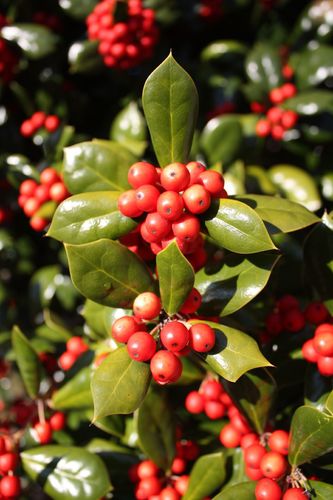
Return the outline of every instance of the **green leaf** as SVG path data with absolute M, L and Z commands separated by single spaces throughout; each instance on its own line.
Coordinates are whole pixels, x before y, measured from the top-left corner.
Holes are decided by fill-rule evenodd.
M 35 398 L 38 396 L 41 377 L 41 365 L 37 353 L 32 346 L 29 341 L 18 327 L 14 325 L 12 333 L 12 342 L 15 355 L 15 359 L 19 369 L 23 382 L 28 394 L 31 398 Z
M 147 145 L 147 129 L 144 117 L 135 101 L 131 101 L 124 109 L 123 108 L 113 121 L 110 133 L 110 138 L 115 141 L 122 144 L 126 148 L 134 154 L 140 156 L 144 153 Z
M 102 460 L 96 455 L 87 451 L 81 447 L 68 447 L 56 445 L 48 445 L 27 450 L 21 453 L 21 458 L 23 467 L 27 475 L 35 482 L 39 483 L 42 487 L 45 493 L 55 500 L 68 500 L 72 499 L 89 500 L 97 500 L 102 497 L 112 488 L 109 479 L 107 470 Z
M 63 10 L 67 14 L 74 18 L 74 19 L 83 20 L 91 13 L 98 2 L 98 0 L 59 0 L 59 5 Z
M 150 384 L 151 374 L 149 364 L 138 362 L 130 358 L 125 347 L 116 350 L 107 357 L 96 370 L 92 378 L 91 385 L 94 403 L 94 420 L 99 419 L 105 416 L 116 414 L 128 414 L 134 412 L 140 405 L 144 399 Z
M 289 462 L 294 466 L 298 466 L 304 463 L 307 463 L 333 450 L 333 416 L 328 415 L 310 406 L 302 406 L 297 409 L 292 419 L 291 426 L 291 439 L 289 449 Z
M 214 118 L 208 122 L 202 132 L 200 143 L 203 151 L 210 165 L 220 162 L 226 164 L 230 163 L 237 158 L 237 156 L 242 145 L 243 136 L 242 127 L 239 118 L 235 115 L 225 115 L 225 116 Z
M 1 36 L 6 40 L 16 43 L 27 57 L 33 60 L 43 58 L 56 50 L 58 44 L 59 37 L 56 35 L 47 27 L 35 24 L 23 23 L 13 24 L 3 27 L 1 31 Z
M 202 61 L 225 63 L 229 64 L 232 63 L 234 64 L 235 58 L 239 58 L 242 62 L 247 50 L 246 45 L 234 40 L 218 40 L 206 46 L 202 52 L 201 57 Z
M 242 376 L 236 383 L 224 382 L 224 386 L 236 405 L 246 417 L 252 427 L 258 434 L 262 434 L 265 429 L 273 406 L 275 401 L 277 386 L 275 381 L 271 374 L 265 369 L 258 369 L 249 372 Z
M 270 168 L 268 172 L 269 177 L 273 183 L 273 184 L 277 186 L 283 195 L 291 201 L 299 203 L 311 211 L 316 211 L 321 207 L 322 203 L 315 181 L 309 174 L 300 168 L 290 165 L 276 165 Z
M 77 288 L 85 297 L 101 304 L 113 307 L 129 307 L 137 295 L 143 292 L 154 290 L 154 282 L 149 270 L 142 261 L 142 260 L 124 246 L 111 240 L 103 239 L 94 242 L 81 245 L 73 245 L 65 244 L 72 281 Z
M 318 371 L 317 364 L 309 364 L 307 368 L 305 381 L 304 392 L 304 401 L 305 405 L 314 407 L 321 411 L 323 411 L 327 405 L 328 397 L 333 388 L 333 382 L 332 378 L 322 376 Z
M 205 497 L 211 494 L 223 484 L 226 475 L 225 466 L 225 457 L 222 451 L 210 454 L 201 456 L 195 463 L 191 471 L 188 488 L 182 500 L 201 500 Z
M 98 428 L 107 433 L 114 436 L 121 438 L 124 432 L 124 422 L 123 418 L 119 415 L 111 415 L 94 421 L 94 425 Z
M 84 318 L 87 325 L 100 337 L 104 338 L 108 337 L 108 334 L 104 320 L 104 314 L 106 307 L 89 300 L 86 300 L 82 309 L 81 314 Z
M 325 405 L 328 411 L 332 414 L 333 414 L 333 390 L 332 390 L 329 395 L 326 401 L 326 403 Z
M 193 268 L 186 258 L 180 250 L 176 242 L 173 242 L 158 254 L 156 260 L 160 291 L 163 308 L 170 316 L 178 312 L 193 287 L 195 278 Z
M 51 266 L 42 267 L 37 270 L 33 275 L 30 282 L 30 294 L 33 302 L 39 303 L 42 308 L 47 307 L 54 296 L 56 289 L 56 277 L 61 275 L 61 269 L 59 265 L 49 265 Z
M 83 192 L 106 191 L 122 191 L 129 188 L 127 177 L 129 167 L 136 161 L 136 157 L 120 145 L 111 142 L 103 141 L 103 143 L 97 142 L 84 142 L 65 148 L 64 153 L 64 181 L 69 190 L 73 194 L 79 194 Z
M 311 497 L 315 498 L 317 500 L 328 500 L 328 499 L 333 497 L 333 485 L 331 484 L 326 483 L 318 481 L 315 481 L 311 480 L 309 482 L 314 491 L 314 492 L 313 496 L 311 493 Z
M 155 390 L 151 390 L 143 402 L 138 411 L 138 430 L 140 446 L 144 453 L 163 470 L 169 470 L 175 455 L 176 429 L 175 425 L 174 414 L 166 397 L 165 392 Z
M 226 316 L 235 312 L 244 306 L 257 296 L 266 285 L 269 279 L 272 270 L 279 258 L 280 257 L 270 253 L 261 253 L 249 257 L 230 255 L 226 256 L 219 271 L 211 274 L 204 267 L 197 273 L 195 279 L 195 286 L 202 295 L 202 303 L 201 310 L 213 315 L 217 314 L 221 316 Z
M 91 408 L 93 404 L 90 386 L 91 372 L 91 367 L 84 367 L 72 378 L 68 381 L 60 388 L 53 393 L 52 398 L 52 407 L 57 410 L 69 410 L 76 409 Z
M 198 95 L 194 82 L 184 69 L 180 66 L 170 54 L 163 62 L 147 79 L 143 90 L 142 103 L 154 148 L 159 164 L 163 167 L 173 162 L 186 162 L 189 157 L 198 110 Z
M 282 105 L 283 108 L 294 111 L 303 116 L 312 116 L 316 115 L 320 113 L 333 113 L 333 96 L 331 91 L 327 90 L 307 90 L 297 94 L 297 95 L 291 98 L 286 100 Z
M 235 500 L 235 498 L 238 500 L 255 500 L 255 492 L 256 482 L 245 482 L 230 486 L 224 489 L 217 495 L 212 500 Z
M 268 227 L 270 234 L 281 232 L 286 233 L 302 229 L 321 221 L 318 217 L 307 209 L 298 203 L 293 202 L 289 200 L 278 197 L 259 195 L 247 195 L 238 196 L 235 198 L 253 208 L 263 221 L 268 224 Z
M 104 65 L 101 57 L 98 52 L 98 48 L 99 42 L 96 40 L 83 40 L 79 41 L 75 41 L 69 48 L 68 53 L 68 61 L 70 65 L 69 72 L 73 74 L 77 74 L 94 73 L 98 72 L 102 70 Z
M 136 227 L 136 222 L 120 213 L 118 209 L 118 202 L 119 192 L 104 191 L 79 194 L 66 199 L 58 206 L 49 229 L 47 235 L 57 240 L 76 245 L 91 242 L 103 238 L 107 238 L 115 240 L 128 233 Z
M 260 87 L 267 92 L 270 90 L 279 86 L 283 83 L 281 58 L 278 47 L 272 46 L 266 43 L 259 43 L 250 51 L 246 59 L 245 66 L 246 72 L 249 80 Z
M 245 373 L 251 369 L 268 366 L 272 366 L 265 358 L 260 351 L 256 341 L 254 339 L 243 332 L 225 325 L 221 325 L 216 323 L 205 321 L 205 323 L 212 327 L 215 331 L 216 339 L 215 347 L 207 354 L 205 359 L 208 365 L 218 374 L 231 382 L 235 382 Z M 202 321 L 194 320 L 190 320 L 189 323 L 194 324 L 202 323 Z
M 275 249 L 276 248 L 271 240 L 263 222 L 256 212 L 246 204 L 236 200 L 230 199 L 221 199 L 217 212 L 209 219 L 205 221 L 205 223 L 209 236 L 214 239 L 217 244 L 224 248 L 236 253 L 249 254 Z
M 333 77 L 333 50 L 332 46 L 321 44 L 316 45 L 310 46 L 305 50 L 301 52 L 298 56 L 297 64 L 295 66 L 295 75 L 298 89 L 302 90 L 309 87 L 313 87 L 323 83 L 328 78 Z

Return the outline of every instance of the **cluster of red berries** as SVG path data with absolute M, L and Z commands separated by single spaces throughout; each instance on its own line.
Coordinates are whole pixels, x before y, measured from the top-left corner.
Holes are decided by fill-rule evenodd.
M 200 323 L 190 326 L 185 322 L 168 318 L 157 325 L 150 333 L 146 331 L 145 321 L 150 322 L 161 315 L 161 300 L 157 295 L 151 292 L 144 292 L 136 297 L 133 304 L 134 316 L 124 316 L 116 320 L 112 326 L 112 336 L 118 342 L 127 344 L 127 349 L 130 357 L 136 361 L 145 362 L 150 361 L 150 367 L 152 375 L 155 381 L 162 385 L 175 382 L 179 379 L 182 373 L 182 364 L 180 356 L 187 355 L 190 349 L 196 352 L 205 353 L 211 350 L 215 344 L 215 332 L 208 324 Z M 194 288 L 184 303 L 180 311 L 181 314 L 194 314 L 201 304 L 201 294 Z M 157 350 L 160 344 L 161 349 Z
M 84 353 L 89 350 L 89 347 L 80 336 L 74 336 L 66 342 L 66 351 L 59 357 L 58 364 L 62 370 L 67 371 L 71 368 L 79 357 Z
M 206 170 L 205 166 L 199 162 L 193 161 L 186 165 L 179 163 L 173 163 L 167 166 L 162 170 L 147 162 L 138 162 L 131 166 L 128 173 L 128 183 L 134 188 L 121 194 L 118 200 L 118 208 L 123 215 L 134 218 L 139 217 L 144 213 L 148 214 L 140 226 L 140 232 L 143 239 L 150 244 L 152 252 L 156 255 L 171 242 L 176 240 L 181 251 L 185 254 L 191 254 L 203 247 L 203 239 L 200 233 L 200 221 L 197 216 L 207 211 L 210 206 L 212 198 L 224 198 L 228 196 L 224 188 L 224 180 L 221 174 L 215 171 Z
M 98 50 L 102 57 L 106 66 L 123 69 L 127 69 L 132 68 L 140 64 L 145 60 L 151 58 L 159 35 L 155 19 L 155 12 L 151 9 L 144 8 L 142 4 L 142 0 L 128 0 L 127 7 L 127 17 L 126 21 L 117 22 L 114 15 L 117 3 L 117 0 L 104 0 L 97 4 L 92 13 L 87 17 L 88 37 L 92 40 L 98 40 L 99 44 Z
M 38 442 L 43 445 L 48 444 L 52 440 L 52 436 L 54 431 L 59 431 L 63 430 L 66 424 L 66 418 L 64 413 L 58 411 L 53 414 L 48 420 L 44 419 L 44 421 L 37 421 L 32 428 L 32 432 Z
M 305 342 L 302 347 L 303 358 L 312 363 L 316 363 L 320 374 L 324 376 L 331 377 L 333 376 L 333 324 L 327 323 L 321 323 L 315 330 L 314 337 Z
M 20 127 L 20 132 L 22 136 L 27 138 L 31 137 L 36 134 L 36 132 L 43 128 L 48 132 L 52 133 L 56 131 L 60 125 L 60 118 L 56 115 L 47 115 L 42 111 L 36 111 L 30 118 L 23 121 Z
M 201 385 L 199 391 L 191 391 L 187 396 L 185 400 L 185 407 L 188 412 L 194 414 L 199 414 L 204 412 L 208 418 L 213 420 L 222 418 L 233 404 L 228 394 L 224 390 L 222 385 L 216 379 L 206 379 Z
M 0 436 L 0 475 L 2 476 L 0 480 L 0 497 L 5 499 L 8 498 L 13 499 L 19 496 L 21 492 L 21 488 L 20 481 L 19 477 L 14 475 L 15 470 L 19 463 L 19 455 L 14 449 L 11 441 L 5 439 L 4 437 Z
M 270 90 L 269 98 L 274 106 L 269 108 L 266 112 L 266 117 L 259 120 L 256 125 L 256 132 L 259 137 L 266 137 L 270 135 L 276 140 L 282 140 L 286 131 L 294 127 L 298 120 L 298 115 L 296 112 L 289 110 L 284 110 L 277 105 L 281 104 L 284 101 L 294 96 L 297 92 L 296 86 L 292 83 L 284 83 L 281 87 Z
M 317 301 L 310 303 L 302 312 L 299 300 L 294 295 L 283 295 L 276 303 L 274 310 L 266 318 L 266 331 L 262 336 L 263 343 L 271 338 L 278 335 L 285 331 L 287 332 L 294 333 L 301 331 L 307 323 L 314 325 L 318 325 L 328 319 L 329 314 L 324 304 Z
M 2 82 L 7 83 L 11 81 L 15 72 L 15 68 L 18 62 L 18 58 L 11 50 L 5 40 L 0 37 L 0 78 Z M 8 24 L 7 18 L 0 13 L 0 29 Z
M 171 466 L 171 476 L 165 476 L 164 472 L 159 469 L 155 463 L 150 460 L 145 460 L 131 467 L 129 471 L 129 477 L 131 482 L 135 483 L 135 498 L 138 500 L 180 500 L 186 492 L 189 482 L 189 475 L 184 473 L 188 466 L 188 462 L 196 459 L 199 454 L 199 449 L 196 443 L 189 440 L 181 439 L 176 444 L 176 455 Z M 209 500 L 207 498 L 202 500 Z
M 222 5 L 222 0 L 201 0 L 199 7 L 199 16 L 206 20 L 211 21 L 215 21 L 219 19 L 220 19 L 223 14 Z
M 40 183 L 38 183 L 32 179 L 27 179 L 21 183 L 19 190 L 18 204 L 23 210 L 26 216 L 30 218 L 30 226 L 36 231 L 42 231 L 49 224 L 49 220 L 34 214 L 41 208 L 41 206 L 52 200 L 59 203 L 68 197 L 70 193 L 69 193 L 58 172 L 53 167 L 48 167 L 41 172 L 40 177 Z

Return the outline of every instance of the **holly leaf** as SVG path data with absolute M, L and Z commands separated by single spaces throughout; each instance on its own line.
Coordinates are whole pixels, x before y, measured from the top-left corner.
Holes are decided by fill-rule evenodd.
M 15 355 L 15 359 L 19 369 L 23 383 L 26 389 L 28 394 L 31 398 L 35 398 L 38 396 L 41 377 L 41 364 L 37 353 L 29 341 L 22 332 L 18 326 L 14 326 L 12 333 L 12 342 Z
M 249 53 L 245 62 L 245 70 L 250 81 L 260 87 L 267 92 L 270 90 L 279 86 L 283 83 L 281 57 L 278 50 L 278 47 L 272 46 L 266 43 L 258 43 Z
M 255 500 L 255 492 L 256 482 L 252 481 L 244 482 L 233 485 L 229 487 L 224 488 L 220 493 L 213 498 L 213 500 L 235 500 L 236 497 L 239 500 Z
M 295 75 L 298 89 L 303 90 L 310 87 L 314 87 L 323 83 L 328 78 L 333 77 L 333 66 L 332 62 L 333 58 L 333 49 L 331 46 L 323 44 L 315 44 L 314 47 L 310 46 L 299 54 L 297 59 L 297 63 L 295 66 Z
M 235 382 L 245 373 L 251 369 L 268 366 L 272 366 L 260 351 L 256 342 L 253 338 L 241 331 L 228 326 L 206 321 L 204 323 L 209 325 L 214 329 L 216 337 L 215 347 L 205 356 L 206 363 L 219 375 L 231 382 Z M 192 325 L 204 322 L 197 320 L 191 320 L 188 322 Z
M 98 2 L 98 0 L 59 0 L 59 5 L 63 10 L 67 14 L 75 19 L 81 20 L 85 20 L 86 17 L 91 13 Z
M 317 365 L 308 364 L 306 372 L 305 382 L 304 389 L 304 401 L 305 405 L 314 407 L 321 411 L 323 411 L 327 405 L 328 398 L 333 388 L 333 383 L 332 378 L 328 377 L 322 376 L 318 371 Z
M 96 370 L 92 378 L 91 387 L 94 404 L 94 420 L 99 419 L 105 416 L 116 414 L 128 414 L 134 412 L 144 400 L 149 387 L 151 376 L 150 368 L 149 364 L 136 361 L 129 357 L 126 347 L 122 347 L 110 353 Z
M 102 70 L 104 66 L 103 61 L 98 51 L 98 46 L 99 44 L 97 40 L 82 40 L 80 41 L 76 41 L 69 47 L 68 54 L 68 61 L 70 65 L 69 71 L 71 74 L 75 74 L 96 73 Z
M 224 164 L 229 163 L 236 159 L 238 153 L 242 145 L 243 135 L 242 127 L 239 118 L 235 115 L 226 115 L 221 117 L 216 117 L 209 121 L 203 130 L 200 140 L 200 144 L 209 164 L 214 164 L 221 161 Z
M 189 484 L 185 494 L 182 498 L 185 500 L 201 500 L 206 496 L 210 495 L 222 485 L 226 477 L 225 462 L 225 457 L 222 451 L 210 454 L 201 456 L 195 463 L 191 471 Z
M 312 116 L 316 115 L 320 113 L 333 113 L 333 96 L 331 91 L 322 89 L 318 90 L 311 90 L 313 89 L 300 92 L 295 96 L 289 99 L 285 100 L 281 106 L 286 109 L 294 111 L 302 116 Z
M 263 195 L 246 195 L 237 196 L 236 199 L 246 204 L 255 210 L 259 216 L 268 226 L 270 234 L 281 232 L 286 233 L 302 229 L 319 222 L 320 220 L 318 217 L 303 206 L 299 204 L 283 198 Z
M 21 457 L 23 468 L 31 480 L 39 484 L 45 493 L 55 500 L 68 500 L 72 499 L 89 500 L 97 500 L 103 496 L 112 489 L 106 468 L 102 460 L 96 455 L 80 447 L 71 447 L 55 445 L 49 445 L 26 450 L 21 453 Z
M 118 114 L 113 121 L 110 133 L 110 138 L 115 141 L 122 144 L 126 148 L 134 154 L 141 156 L 145 151 L 147 144 L 147 131 L 146 122 L 144 117 L 135 101 L 132 101 L 123 109 Z
M 53 393 L 52 398 L 52 408 L 60 411 L 67 410 L 90 408 L 92 407 L 92 399 L 90 387 L 91 370 L 90 366 L 82 368 L 79 372 Z
M 312 479 L 309 483 L 314 493 L 314 498 L 317 500 L 327 500 L 327 499 L 332 497 L 333 495 L 333 485 L 331 484 L 326 483 L 318 481 L 313 481 Z
M 247 419 L 253 428 L 258 434 L 262 434 L 265 429 L 273 406 L 275 402 L 275 398 L 277 389 L 277 385 L 271 374 L 265 369 L 257 369 L 246 373 L 234 383 L 223 381 L 224 386 L 236 405 Z
M 1 29 L 1 35 L 4 39 L 17 44 L 26 56 L 30 59 L 34 60 L 42 58 L 48 55 L 56 50 L 60 38 L 56 35 L 47 27 L 35 24 L 23 23 L 18 24 L 13 24 L 6 26 Z
M 236 200 L 230 199 L 221 199 L 217 211 L 211 217 L 206 219 L 205 223 L 209 236 L 220 246 L 236 253 L 245 254 L 250 254 L 269 250 L 276 249 L 268 233 L 262 220 L 256 212 L 246 204 Z
M 174 418 L 174 414 L 166 397 L 166 394 L 155 390 L 151 390 L 141 405 L 138 411 L 138 430 L 140 446 L 144 453 L 163 470 L 169 470 L 175 455 L 176 430 Z
M 328 411 L 332 414 L 333 414 L 333 390 L 332 390 L 329 395 L 326 401 L 326 403 L 325 405 Z
M 266 285 L 269 279 L 272 270 L 280 257 L 270 253 L 261 253 L 247 257 L 234 255 L 229 255 L 223 260 L 221 269 L 218 272 L 211 274 L 203 267 L 195 276 L 195 286 L 202 295 L 202 301 L 201 310 L 208 314 L 226 316 L 235 312 L 243 307 L 259 294 Z
M 156 260 L 160 291 L 163 308 L 167 313 L 170 316 L 178 312 L 193 287 L 195 277 L 193 269 L 191 265 L 180 250 L 176 242 L 172 242 L 163 250 L 157 255 Z
M 155 152 L 160 165 L 163 167 L 173 162 L 185 163 L 188 159 L 191 148 L 194 130 L 198 112 L 198 95 L 194 82 L 188 74 L 175 60 L 171 54 L 155 70 L 147 79 L 143 90 L 142 103 Z
M 308 406 L 302 406 L 297 409 L 292 419 L 291 426 L 291 439 L 289 447 L 289 461 L 292 466 L 298 466 L 304 463 L 308 463 L 317 458 L 328 453 L 333 450 L 333 416 L 324 413 L 315 408 Z
M 145 265 L 142 260 L 124 246 L 111 240 L 102 239 L 95 242 L 79 245 L 75 245 L 65 244 L 69 265 L 70 272 L 72 280 L 77 289 L 87 298 L 103 305 L 114 307 L 129 307 L 137 295 L 143 292 L 154 290 L 154 281 L 149 270 Z
M 127 173 L 130 166 L 136 161 L 136 157 L 126 149 L 118 144 L 106 141 L 96 142 L 85 142 L 73 145 L 64 149 L 64 180 L 67 187 L 72 194 L 79 194 L 83 192 L 108 191 L 123 191 L 129 188 L 127 177 Z
M 118 209 L 118 202 L 119 192 L 104 191 L 79 194 L 66 199 L 58 206 L 49 229 L 46 235 L 58 240 L 75 245 L 87 243 L 103 238 L 107 238 L 115 240 L 128 233 L 136 227 L 136 222 L 120 213 Z

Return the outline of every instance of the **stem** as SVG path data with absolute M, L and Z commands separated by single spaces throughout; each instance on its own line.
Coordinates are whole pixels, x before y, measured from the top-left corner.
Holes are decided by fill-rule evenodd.
M 40 421 L 43 425 L 45 422 L 45 411 L 44 404 L 43 400 L 39 399 L 37 401 L 37 408 L 39 423 Z

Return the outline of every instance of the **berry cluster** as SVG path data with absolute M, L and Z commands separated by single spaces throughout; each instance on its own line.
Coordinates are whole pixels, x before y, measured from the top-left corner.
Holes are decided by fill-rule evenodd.
M 18 60 L 17 56 L 11 51 L 6 41 L 0 38 L 0 78 L 2 82 L 7 83 L 11 81 L 13 77 Z M 8 24 L 6 17 L 0 14 L 0 29 Z
M 155 20 L 155 12 L 151 9 L 145 9 L 142 4 L 142 0 L 128 0 L 127 7 L 127 19 L 118 23 L 115 17 L 115 12 L 117 4 L 117 0 L 102 0 L 87 18 L 88 35 L 89 39 L 98 41 L 99 45 L 98 49 L 106 66 L 123 69 L 128 69 L 136 66 L 142 63 L 143 61 L 152 57 L 153 51 L 158 39 L 158 31 Z
M 215 21 L 220 19 L 223 14 L 222 5 L 222 0 L 201 0 L 199 7 L 199 16 L 204 19 L 210 21 Z
M 52 436 L 54 431 L 59 431 L 63 430 L 66 424 L 66 418 L 64 413 L 58 411 L 53 414 L 49 419 L 50 420 L 43 419 L 43 421 L 37 421 L 32 428 L 32 432 L 35 438 L 39 443 L 43 445 L 48 444 L 52 440 Z
M 324 376 L 331 377 L 333 376 L 333 324 L 327 323 L 321 323 L 315 330 L 314 337 L 305 342 L 302 347 L 303 358 L 312 363 L 316 363 L 320 374 Z
M 294 96 L 297 92 L 295 85 L 291 83 L 286 83 L 278 88 L 272 89 L 269 94 L 269 98 L 273 106 L 266 111 L 266 117 L 259 120 L 256 125 L 256 132 L 259 137 L 266 137 L 270 135 L 276 140 L 282 140 L 286 131 L 294 127 L 298 120 L 298 115 L 296 112 L 289 110 L 284 110 L 277 105 Z
M 27 138 L 31 137 L 36 134 L 37 131 L 44 128 L 48 132 L 52 133 L 56 131 L 60 125 L 60 118 L 56 115 L 47 115 L 42 111 L 36 111 L 30 118 L 23 121 L 20 127 L 20 132 L 22 136 Z
M 207 211 L 210 206 L 212 198 L 224 198 L 228 196 L 224 188 L 224 180 L 221 174 L 215 171 L 206 170 L 203 164 L 193 161 L 186 165 L 179 163 L 173 163 L 167 166 L 162 170 L 147 162 L 138 162 L 131 166 L 128 173 L 128 180 L 133 189 L 127 191 L 121 194 L 118 200 L 118 206 L 121 213 L 126 216 L 136 218 L 146 213 L 145 221 L 140 224 L 140 232 L 143 239 L 149 243 L 153 253 L 157 254 L 171 242 L 176 240 L 181 251 L 186 255 L 199 251 L 203 248 L 203 239 L 200 233 L 200 220 L 197 216 Z
M 11 441 L 7 440 L 3 437 L 0 437 L 0 475 L 2 476 L 0 482 L 0 497 L 5 499 L 8 498 L 13 499 L 19 496 L 21 492 L 21 488 L 20 481 L 19 477 L 14 475 L 15 470 L 19 463 L 19 455 L 14 449 Z
M 135 498 L 138 500 L 154 499 L 159 500 L 180 500 L 186 492 L 189 482 L 189 475 L 184 473 L 188 466 L 188 462 L 194 460 L 198 457 L 199 451 L 197 444 L 192 441 L 182 439 L 176 442 L 176 455 L 171 466 L 171 475 L 166 475 L 159 469 L 155 463 L 150 460 L 145 460 L 131 467 L 129 471 L 129 477 L 131 482 L 135 483 Z
M 182 371 L 182 364 L 180 356 L 187 355 L 190 349 L 199 353 L 205 353 L 211 350 L 215 344 L 215 332 L 209 325 L 202 323 L 190 325 L 183 321 L 176 319 L 168 318 L 156 325 L 150 333 L 146 331 L 145 321 L 150 322 L 161 315 L 161 299 L 152 292 L 144 292 L 136 297 L 133 304 L 134 316 L 124 316 L 116 320 L 112 326 L 112 336 L 118 342 L 127 344 L 127 349 L 130 357 L 136 361 L 145 362 L 150 361 L 150 367 L 154 380 L 161 385 L 175 382 L 180 378 Z M 180 314 L 194 314 L 201 304 L 201 295 L 194 288 L 180 310 Z
M 215 420 L 223 417 L 232 405 L 232 401 L 228 395 L 224 390 L 222 385 L 216 380 L 212 379 L 206 379 L 201 385 L 199 391 L 191 391 L 187 396 L 185 400 L 185 407 L 188 412 L 194 414 L 199 414 L 204 412 L 209 419 Z
M 53 167 L 48 167 L 41 172 L 40 177 L 40 183 L 38 183 L 34 180 L 28 179 L 21 183 L 19 190 L 18 204 L 23 210 L 26 216 L 31 218 L 30 223 L 31 227 L 36 231 L 42 231 L 49 224 L 49 220 L 39 216 L 36 212 L 46 203 L 52 200 L 59 203 L 68 197 L 69 193 L 58 172 Z
M 79 357 L 84 353 L 89 350 L 88 346 L 80 336 L 74 336 L 66 342 L 66 351 L 59 357 L 58 364 L 62 370 L 67 371 L 71 368 Z

